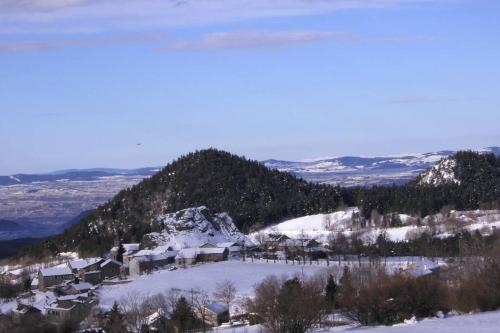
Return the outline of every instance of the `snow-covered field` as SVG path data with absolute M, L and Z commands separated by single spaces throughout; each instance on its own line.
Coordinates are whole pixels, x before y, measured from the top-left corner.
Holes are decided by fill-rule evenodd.
M 366 327 L 359 327 L 355 328 L 347 326 L 320 330 L 314 330 L 315 333 L 347 332 L 352 333 L 496 333 L 500 331 L 500 311 L 490 312 L 450 317 L 443 319 L 426 319 L 419 322 L 408 321 L 409 323 L 390 326 Z M 245 326 L 245 327 L 221 329 L 216 330 L 217 332 L 230 333 L 256 333 L 260 332 L 260 326 Z
M 224 262 L 203 264 L 187 268 L 180 268 L 174 271 L 162 270 L 149 275 L 143 275 L 128 284 L 113 286 L 103 286 L 100 290 L 100 303 L 102 307 L 111 307 L 114 301 L 118 301 L 129 294 L 139 293 L 144 296 L 153 295 L 159 293 L 167 293 L 171 288 L 187 291 L 200 288 L 209 293 L 213 292 L 217 283 L 226 279 L 231 281 L 236 285 L 238 296 L 245 296 L 252 295 L 255 284 L 270 275 L 282 276 L 307 275 L 311 275 L 328 268 L 321 265 L 307 265 L 303 266 L 280 263 L 275 264 L 271 262 L 267 263 L 265 261 L 259 262 L 226 261 Z
M 226 279 L 232 281 L 236 286 L 238 296 L 252 296 L 255 285 L 271 274 L 279 277 L 308 276 L 323 272 L 325 273 L 340 274 L 343 266 L 359 266 L 358 261 L 344 262 L 330 262 L 328 267 L 325 262 L 300 265 L 277 261 L 277 262 L 261 260 L 247 261 L 232 260 L 216 263 L 206 263 L 186 268 L 180 268 L 174 271 L 160 270 L 148 275 L 140 276 L 130 283 L 112 286 L 103 286 L 99 291 L 100 305 L 105 308 L 111 307 L 114 301 L 119 301 L 129 295 L 151 296 L 160 293 L 167 293 L 172 289 L 177 289 L 187 292 L 194 289 L 201 289 L 209 293 L 214 291 L 217 283 Z M 413 257 L 402 257 L 398 258 L 388 258 L 380 263 L 385 265 L 388 271 L 394 271 L 400 269 L 407 269 L 413 274 L 419 275 L 429 273 L 431 269 L 443 263 Z M 370 265 L 368 261 L 360 264 Z

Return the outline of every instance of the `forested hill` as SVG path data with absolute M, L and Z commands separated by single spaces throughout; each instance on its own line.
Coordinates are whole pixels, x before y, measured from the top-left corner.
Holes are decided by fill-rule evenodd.
M 205 206 L 215 212 L 228 212 L 239 229 L 248 232 L 255 224 L 266 225 L 287 218 L 334 210 L 338 205 L 342 195 L 339 188 L 309 183 L 289 174 L 269 169 L 260 163 L 214 149 L 210 149 L 189 154 L 178 159 L 150 178 L 118 194 L 109 202 L 99 207 L 90 215 L 56 238 L 45 242 L 44 246 L 52 251 L 68 250 L 86 253 L 100 253 L 109 249 L 118 236 L 126 241 L 139 241 L 144 233 L 155 231 L 156 226 L 151 223 L 157 215 L 169 212 L 173 212 L 190 207 Z
M 241 231 L 246 232 L 289 218 L 334 211 L 341 204 L 360 207 L 366 219 L 375 210 L 382 214 L 397 212 L 421 217 L 438 212 L 445 206 L 459 210 L 498 207 L 500 203 L 500 158 L 493 155 L 470 152 L 460 152 L 450 157 L 454 162 L 441 161 L 447 167 L 428 171 L 416 180 L 406 185 L 368 188 L 342 188 L 310 183 L 283 172 L 268 169 L 260 163 L 221 151 L 210 149 L 186 155 L 168 165 L 158 173 L 127 190 L 122 191 L 109 202 L 99 207 L 91 214 L 59 236 L 48 240 L 28 250 L 28 254 L 42 255 L 59 251 L 78 251 L 84 254 L 101 254 L 111 247 L 115 239 L 120 238 L 127 242 L 140 241 L 143 235 L 159 229 L 153 222 L 157 216 L 191 207 L 205 206 L 214 212 L 227 212 Z M 425 183 L 420 180 L 431 172 L 439 179 L 447 179 L 451 181 Z M 447 173 L 440 176 L 441 171 Z
M 402 186 L 396 186 L 364 188 L 354 188 L 349 192 L 350 198 L 345 200 L 356 203 L 362 210 L 366 217 L 370 216 L 371 211 L 376 210 L 381 213 L 399 212 L 423 217 L 429 214 L 438 212 L 445 206 L 456 210 L 500 208 L 500 157 L 490 153 L 480 153 L 469 151 L 461 151 L 440 161 L 437 165 L 425 172 L 414 181 Z

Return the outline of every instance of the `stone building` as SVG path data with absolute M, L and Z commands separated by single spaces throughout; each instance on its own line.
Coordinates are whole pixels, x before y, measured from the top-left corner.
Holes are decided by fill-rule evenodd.
M 74 280 L 74 275 L 69 267 L 52 267 L 48 268 L 40 269 L 38 273 L 38 286 L 39 290 L 46 291 L 48 287 L 58 285 L 66 281 Z

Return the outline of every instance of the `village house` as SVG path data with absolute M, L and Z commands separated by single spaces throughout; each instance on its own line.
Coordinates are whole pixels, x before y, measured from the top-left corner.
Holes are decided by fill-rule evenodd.
M 80 275 L 81 281 L 89 283 L 93 285 L 96 285 L 101 283 L 102 281 L 102 275 L 100 270 L 96 270 L 94 271 L 90 271 L 81 273 Z
M 38 286 L 40 291 L 46 291 L 48 287 L 58 285 L 66 281 L 72 280 L 74 279 L 74 275 L 69 267 L 52 267 L 48 268 L 40 269 L 38 273 Z
M 36 277 L 32 279 L 31 284 L 31 290 L 35 290 L 39 289 L 38 277 Z
M 79 321 L 86 317 L 95 302 L 93 298 L 89 297 L 89 295 L 85 293 L 81 294 L 61 296 L 54 301 L 45 306 L 47 316 L 53 320 L 59 321 L 72 320 Z
M 208 242 L 201 245 L 200 248 L 227 248 L 229 252 L 229 254 L 237 254 L 241 251 L 241 247 L 239 243 L 235 242 L 221 242 L 213 244 L 213 243 Z
M 155 268 L 161 267 L 175 262 L 175 258 L 177 254 L 177 251 L 164 251 L 146 250 L 142 250 L 133 255 L 134 256 L 130 259 L 129 266 L 129 274 L 132 276 L 138 276 Z
M 13 270 L 4 272 L 0 274 L 0 279 L 3 281 L 15 284 L 16 283 L 22 283 L 25 278 L 29 278 L 29 274 L 27 270 L 23 268 L 19 268 Z
M 229 309 L 223 305 L 218 303 L 212 303 L 204 308 L 205 319 L 205 323 L 209 326 L 215 327 L 221 325 L 222 323 L 229 322 L 230 318 Z M 195 314 L 202 321 L 203 317 L 199 311 L 196 311 Z
M 34 318 L 35 319 L 42 316 L 41 310 L 34 306 L 28 304 L 18 303 L 17 307 L 16 308 L 12 310 L 13 318 L 13 319 L 15 323 L 19 323 L 23 320 L 26 320 L 26 317 Z
M 189 248 L 180 250 L 177 254 L 175 258 L 175 263 L 182 266 L 187 265 L 191 265 L 197 262 L 214 262 L 227 260 L 229 252 L 227 248 L 216 248 L 206 247 L 204 248 Z
M 321 245 L 320 243 L 313 239 L 300 238 L 298 239 L 287 239 L 282 242 L 278 244 L 278 250 L 284 251 L 285 250 L 300 251 L 304 250 L 306 253 L 308 249 L 316 247 L 320 247 Z
M 76 295 L 90 292 L 94 287 L 92 284 L 84 282 L 79 282 L 81 283 L 76 283 L 69 285 L 66 291 L 67 294 L 72 295 Z
M 128 266 L 114 259 L 110 259 L 112 258 L 106 260 L 100 264 L 100 269 L 101 279 L 103 280 L 111 278 L 122 275 L 127 275 L 129 274 L 129 270 Z
M 71 269 L 73 273 L 79 275 L 84 275 L 81 273 L 85 272 L 98 270 L 100 263 L 104 260 L 101 258 L 88 258 L 84 259 L 79 259 L 70 261 L 68 265 Z
M 125 251 L 123 254 L 123 263 L 128 265 L 129 262 L 132 256 L 140 250 L 140 244 L 138 243 L 127 243 L 122 245 Z M 110 254 L 112 259 L 117 260 L 119 245 L 115 243 L 115 246 L 110 250 Z
M 281 244 L 283 244 L 285 241 L 290 239 L 289 237 L 283 234 L 270 234 L 266 236 L 268 237 L 267 238 L 261 245 L 260 243 L 261 250 L 274 251 L 278 250 Z

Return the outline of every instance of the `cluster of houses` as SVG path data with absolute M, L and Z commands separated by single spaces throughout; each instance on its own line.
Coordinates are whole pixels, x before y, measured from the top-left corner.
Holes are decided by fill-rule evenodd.
M 31 283 L 32 289 L 36 289 L 42 292 L 52 291 L 44 302 L 44 309 L 39 309 L 32 305 L 20 302 L 14 312 L 19 318 L 27 314 L 38 314 L 42 312 L 55 321 L 74 320 L 82 320 L 89 314 L 93 306 L 97 303 L 96 290 L 103 284 L 111 284 L 126 283 L 131 281 L 128 276 L 135 277 L 169 265 L 182 267 L 199 263 L 224 261 L 243 252 L 247 255 L 252 251 L 268 254 L 282 253 L 287 257 L 302 256 L 306 255 L 312 258 L 322 258 L 329 255 L 331 251 L 326 247 L 312 239 L 292 239 L 284 235 L 268 235 L 268 237 L 256 247 L 235 242 L 203 243 L 196 247 L 174 250 L 169 247 L 158 247 L 154 249 L 141 249 L 139 243 L 117 244 L 110 250 L 109 258 L 92 258 L 69 260 L 65 263 L 52 267 L 39 269 Z M 212 304 L 206 308 L 205 320 L 208 325 L 217 326 L 229 319 L 229 310 L 220 304 Z M 5 273 L 12 275 L 12 279 L 18 279 L 27 273 L 21 269 Z M 161 318 L 160 313 L 153 313 L 148 320 L 152 325 L 156 318 Z
M 239 254 L 241 247 L 237 242 L 233 242 L 209 243 L 207 242 L 196 247 L 183 249 L 176 251 L 169 247 L 165 248 L 161 247 L 151 250 L 147 249 L 141 250 L 139 244 L 122 244 L 124 251 L 122 255 L 123 263 L 128 266 L 130 276 L 138 276 L 147 273 L 156 268 L 165 266 L 171 264 L 175 264 L 181 266 L 192 265 L 196 263 L 207 262 L 214 262 L 227 260 L 230 256 Z M 119 246 L 117 245 L 110 250 L 111 258 L 118 259 Z
M 283 234 L 270 234 L 260 243 L 260 250 L 267 253 L 281 253 L 289 259 L 293 259 L 297 256 L 307 256 L 313 260 L 320 258 L 325 258 L 333 252 L 328 247 L 328 245 L 320 243 L 314 239 L 308 238 L 295 238 L 293 239 Z
M 36 289 L 42 292 L 51 291 L 54 296 L 47 296 L 43 309 L 47 316 L 55 321 L 76 320 L 82 320 L 88 315 L 97 301 L 95 291 L 103 284 L 111 284 L 129 282 L 127 276 L 135 277 L 157 268 L 164 267 L 171 264 L 182 266 L 203 262 L 213 262 L 227 260 L 229 256 L 239 253 L 240 249 L 239 244 L 230 242 L 212 244 L 207 242 L 195 248 L 188 248 L 175 251 L 170 248 L 141 249 L 139 243 L 117 245 L 111 249 L 109 258 L 90 258 L 69 260 L 64 264 L 52 267 L 39 269 L 31 284 L 32 289 Z M 226 320 L 229 315 L 228 310 L 218 305 L 211 305 L 207 310 L 207 324 L 217 325 Z M 43 310 L 20 301 L 14 312 L 20 319 L 23 315 L 41 314 Z M 21 275 L 21 270 L 16 274 L 15 278 Z M 122 246 L 121 255 L 118 254 Z

